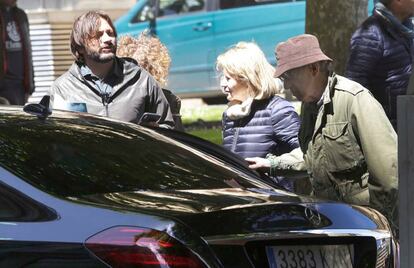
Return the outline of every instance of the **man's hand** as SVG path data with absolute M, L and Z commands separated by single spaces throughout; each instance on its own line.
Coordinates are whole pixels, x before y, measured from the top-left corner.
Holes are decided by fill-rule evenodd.
M 270 162 L 268 159 L 264 158 L 257 157 L 253 157 L 251 158 L 245 158 L 246 161 L 249 162 L 249 168 L 256 170 L 257 169 L 269 169 L 270 167 Z

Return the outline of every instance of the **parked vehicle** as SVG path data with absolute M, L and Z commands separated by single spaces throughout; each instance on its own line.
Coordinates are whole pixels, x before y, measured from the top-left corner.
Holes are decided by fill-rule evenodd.
M 153 28 L 158 36 L 169 49 L 172 60 L 169 82 L 169 88 L 182 97 L 204 97 L 220 95 L 215 67 L 215 62 L 218 55 L 234 44 L 240 41 L 254 41 L 258 43 L 271 63 L 275 65 L 274 48 L 276 44 L 293 36 L 304 33 L 305 29 L 305 12 L 306 4 L 305 0 L 138 0 L 132 8 L 115 22 L 115 27 L 120 35 L 126 34 L 136 36 L 146 29 Z M 369 0 L 368 10 L 371 11 L 373 7 L 373 1 Z
M 0 107 L 0 267 L 261 267 L 381 267 L 393 267 L 397 251 L 386 219 L 373 209 L 320 200 L 283 191 L 268 184 L 254 172 L 246 170 L 242 163 L 216 145 L 197 141 L 185 134 L 171 131 L 151 129 L 82 113 L 54 111 L 52 116 L 46 107 L 32 104 L 25 110 L 38 116 L 27 114 L 17 107 Z
M 257 42 L 266 54 L 270 62 L 274 62 L 274 48 L 275 44 L 292 36 L 303 33 L 305 28 L 305 1 L 287 0 L 187 0 L 163 0 L 159 1 L 143 0 L 138 0 L 136 4 L 123 16 L 114 23 L 119 34 L 137 35 L 150 26 L 150 17 L 157 13 L 156 26 L 156 32 L 159 37 L 168 47 L 172 60 L 172 64 L 169 79 L 169 87 L 182 97 L 201 96 L 213 96 L 219 94 L 215 62 L 217 56 L 230 46 L 242 40 Z M 159 3 L 158 9 L 154 12 L 153 6 Z

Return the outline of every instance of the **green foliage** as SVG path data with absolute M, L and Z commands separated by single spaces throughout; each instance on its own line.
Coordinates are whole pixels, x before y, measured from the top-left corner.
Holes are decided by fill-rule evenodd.
M 211 142 L 221 145 L 222 143 L 222 137 L 221 128 L 220 128 L 214 127 L 216 128 L 204 129 L 195 129 L 187 132 L 189 133 L 196 136 L 210 141 Z
M 191 134 L 210 141 L 217 144 L 222 144 L 222 130 L 220 126 L 221 124 L 222 115 L 227 106 L 226 104 L 222 105 L 199 105 L 185 106 L 181 108 L 182 120 L 187 132 Z M 300 102 L 296 101 L 292 101 L 296 111 L 300 114 Z
M 227 106 L 228 105 L 208 105 L 210 106 L 202 105 L 204 106 L 190 107 L 182 107 L 181 112 L 183 124 L 190 124 L 199 120 L 200 119 L 206 122 L 217 122 L 221 121 L 222 115 Z
M 220 145 L 222 144 L 222 138 L 221 127 L 219 127 L 222 117 L 222 115 L 227 106 L 228 105 L 198 105 L 200 106 L 182 107 L 181 112 L 182 120 L 187 132 L 191 134 L 204 139 Z

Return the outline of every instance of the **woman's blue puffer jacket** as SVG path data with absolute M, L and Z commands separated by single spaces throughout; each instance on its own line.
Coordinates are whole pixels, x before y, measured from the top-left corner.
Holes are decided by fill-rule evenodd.
M 365 21 L 351 37 L 350 54 L 346 70 L 345 76 L 359 83 L 370 90 L 374 96 L 381 104 L 395 129 L 396 126 L 396 99 L 398 95 L 406 94 L 407 87 L 412 69 L 412 65 L 414 53 L 413 42 L 410 38 L 403 36 L 397 28 L 378 14 L 374 14 Z
M 299 146 L 298 139 L 298 133 L 300 125 L 300 120 L 291 103 L 278 96 L 275 96 L 271 98 L 263 100 L 254 100 L 252 104 L 250 114 L 246 117 L 233 121 L 226 116 L 226 111 L 223 115 L 223 146 L 229 150 L 239 155 L 244 158 L 249 157 L 264 157 L 269 153 L 280 155 L 291 151 Z

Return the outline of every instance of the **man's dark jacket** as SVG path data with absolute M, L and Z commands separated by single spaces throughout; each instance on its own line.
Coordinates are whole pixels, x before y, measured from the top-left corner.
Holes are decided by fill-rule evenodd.
M 392 124 L 396 129 L 396 99 L 398 95 L 406 94 L 409 79 L 412 69 L 412 64 L 414 55 L 413 40 L 408 37 L 403 35 L 399 29 L 393 24 L 382 16 L 374 12 L 357 30 L 353 35 L 351 39 L 349 59 L 347 65 L 345 76 L 359 83 L 370 90 L 376 99 L 380 102 Z
M 113 69 L 113 74 L 116 78 L 113 88 L 110 94 L 107 98 L 103 98 L 103 94 L 89 84 L 81 73 L 79 63 L 73 63 L 69 70 L 57 79 L 53 84 L 48 95 L 52 95 L 53 108 L 70 110 L 68 107 L 72 104 L 85 103 L 88 113 L 104 116 L 128 122 L 139 123 L 144 112 L 156 113 L 162 116 L 157 122 L 160 126 L 171 128 L 175 126 L 168 102 L 161 89 L 151 75 L 133 62 L 124 58 L 117 58 L 116 56 Z
M 289 152 L 299 146 L 298 135 L 300 124 L 299 118 L 292 105 L 287 101 L 277 96 L 271 98 L 262 100 L 254 100 L 251 107 L 251 111 L 249 115 L 243 118 L 231 121 L 224 112 L 223 117 L 223 146 L 229 150 L 243 157 L 264 157 L 269 153 L 278 155 Z
M 24 89 L 27 94 L 32 94 L 34 90 L 34 77 L 32 55 L 32 51 L 30 39 L 29 26 L 28 18 L 25 12 L 21 9 L 17 7 L 12 7 L 13 18 L 16 20 L 17 26 L 22 39 L 24 58 Z M 0 11 L 0 80 L 5 75 L 5 71 L 7 64 L 6 52 L 4 39 L 5 35 L 5 26 Z M 0 8 L 4 8 L 1 4 Z

